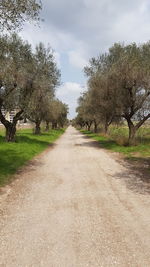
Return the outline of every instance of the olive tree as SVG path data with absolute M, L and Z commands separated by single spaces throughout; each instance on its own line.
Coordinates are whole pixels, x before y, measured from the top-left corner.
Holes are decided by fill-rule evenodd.
M 49 108 L 49 112 L 45 113 L 46 130 L 50 129 L 49 128 L 49 124 L 51 123 L 52 125 L 52 129 L 55 129 L 59 127 L 63 128 L 66 122 L 67 122 L 68 106 L 59 100 L 55 98 L 50 102 Z
M 150 118 L 150 59 L 150 42 L 138 46 L 134 43 L 129 45 L 117 44 L 110 48 L 108 53 L 101 55 L 97 58 L 92 58 L 89 65 L 84 70 L 88 77 L 88 81 L 90 97 L 93 109 L 95 115 L 99 116 L 101 122 L 103 122 L 105 126 L 105 133 L 107 130 L 109 125 L 112 121 L 124 118 L 127 122 L 129 129 L 129 144 L 134 142 L 135 136 L 138 129 L 142 126 L 144 122 Z
M 40 0 L 1 0 L 0 3 L 0 26 L 1 30 L 14 30 L 17 28 L 21 28 L 23 24 L 26 20 L 29 21 L 39 21 L 39 13 L 41 9 L 42 5 Z
M 65 124 L 66 125 L 68 123 L 67 116 L 69 107 L 68 109 L 68 105 L 60 101 L 58 102 L 60 102 L 59 105 L 60 113 L 59 111 L 58 123 L 59 127 L 63 128 Z
M 134 142 L 135 136 L 137 131 L 144 123 L 144 122 L 150 118 L 150 59 L 150 42 L 138 46 L 134 43 L 130 45 L 125 46 L 120 44 L 115 44 L 109 51 L 109 57 L 111 58 L 112 62 L 111 70 L 113 74 L 113 79 L 116 81 L 114 85 L 117 90 L 117 97 L 120 104 L 121 110 L 120 114 L 127 122 L 129 129 L 129 144 Z
M 84 68 L 84 71 L 86 75 L 89 79 L 88 80 L 88 96 L 91 108 L 90 114 L 93 114 L 93 120 L 94 124 L 95 132 L 97 132 L 97 125 L 100 123 L 104 125 L 104 132 L 107 133 L 109 125 L 114 121 L 118 120 L 117 119 L 116 115 L 117 115 L 119 108 L 117 101 L 118 102 L 116 95 L 116 90 L 114 80 L 112 76 L 112 74 L 110 70 L 110 61 L 107 54 L 103 54 L 97 58 L 92 58 L 90 61 L 88 66 Z
M 33 85 L 34 91 L 28 104 L 26 108 L 26 115 L 29 120 L 35 123 L 35 134 L 39 134 L 40 132 L 40 127 L 42 120 L 45 120 L 46 113 L 50 112 L 49 111 L 49 106 L 54 96 L 56 86 L 58 86 L 60 82 L 60 72 L 57 68 L 57 66 L 55 62 L 53 54 L 53 50 L 50 47 L 46 48 L 44 46 L 41 42 L 40 44 L 36 46 L 36 51 L 34 56 L 35 62 L 35 68 L 34 72 L 36 73 L 33 83 Z
M 77 111 L 78 112 L 76 117 L 75 118 L 72 122 L 73 127 L 74 126 L 78 126 L 79 125 L 81 129 L 85 126 L 85 123 L 83 119 L 81 114 Z
M 108 131 L 108 127 L 110 126 L 112 122 L 117 122 L 119 119 L 118 115 L 120 110 L 120 105 L 118 105 L 118 100 L 116 96 L 116 88 L 114 87 L 114 83 L 113 78 L 110 74 L 106 73 L 104 74 L 100 74 L 102 75 L 97 74 L 92 77 L 89 82 L 89 91 L 91 102 L 92 107 L 93 105 L 94 116 L 96 121 L 100 123 L 104 126 L 104 132 L 107 133 Z
M 15 140 L 16 127 L 17 123 L 22 117 L 26 107 L 28 101 L 29 101 L 30 97 L 33 92 L 33 76 L 34 62 L 31 50 L 31 46 L 20 38 L 15 34 L 8 37 L 7 35 L 0 38 L 0 59 L 1 63 L 0 68 L 0 120 L 6 129 L 6 140 L 10 142 Z M 12 122 L 6 119 L 3 113 L 3 109 L 9 111 L 16 110 L 16 114 L 14 117 Z
M 80 98 L 78 100 L 78 106 L 76 110 L 78 112 L 79 116 L 76 118 L 80 118 L 79 122 L 81 122 L 81 117 L 83 122 L 84 122 L 84 126 L 86 126 L 89 131 L 90 131 L 94 118 L 93 108 L 91 104 L 91 100 L 89 94 L 89 92 L 84 92 Z

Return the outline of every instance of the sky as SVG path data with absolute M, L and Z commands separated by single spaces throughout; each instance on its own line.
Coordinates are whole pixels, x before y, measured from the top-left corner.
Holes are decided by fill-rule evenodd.
M 77 115 L 75 111 L 77 104 L 77 100 L 82 92 L 86 91 L 86 78 L 83 71 L 84 66 L 88 65 L 89 59 L 92 57 L 97 57 L 100 53 L 107 52 L 109 48 L 116 42 L 122 42 L 126 43 L 135 42 L 139 44 L 150 40 L 150 0 L 42 0 L 43 8 L 41 13 L 41 17 L 44 21 L 40 22 L 40 26 L 35 26 L 32 24 L 26 23 L 20 34 L 22 38 L 29 41 L 33 47 L 41 41 L 47 46 L 49 44 L 54 50 L 55 59 L 61 72 L 61 84 L 59 88 L 57 88 L 56 95 L 59 99 L 69 105 L 69 118 L 72 119 Z

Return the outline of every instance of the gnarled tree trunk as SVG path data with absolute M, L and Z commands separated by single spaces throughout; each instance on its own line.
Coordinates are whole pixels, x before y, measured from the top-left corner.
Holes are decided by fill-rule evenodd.
M 93 122 L 86 122 L 88 132 L 89 131 L 90 131 L 92 123 Z
M 98 125 L 95 119 L 94 122 L 94 132 L 97 133 L 98 129 Z
M 7 142 L 13 142 L 15 141 L 16 131 L 16 126 L 19 119 L 21 119 L 21 116 L 23 112 L 23 110 L 20 111 L 16 113 L 16 115 L 14 117 L 12 122 L 11 122 L 6 119 L 5 118 L 0 108 L 0 120 L 5 127 L 6 131 L 6 133 L 5 138 Z
M 104 127 L 104 133 L 107 134 L 108 132 L 108 128 L 109 126 L 107 122 L 105 122 Z
M 130 119 L 128 117 L 127 121 L 129 130 L 129 134 L 128 143 L 130 145 L 134 145 L 135 143 L 135 139 L 137 128 L 136 127 Z
M 104 133 L 107 134 L 108 132 L 109 127 L 113 121 L 114 117 L 114 116 L 109 117 L 111 116 L 107 117 L 107 115 L 104 123 Z
M 41 133 L 41 129 L 40 124 L 41 126 L 41 121 L 37 120 L 35 123 L 35 132 L 33 132 L 37 135 L 39 135 Z
M 57 129 L 57 122 L 53 121 L 52 124 L 52 129 Z
M 7 142 L 15 142 L 16 130 L 16 123 L 8 123 L 6 127 L 5 126 L 6 130 L 6 134 L 5 138 Z
M 88 131 L 90 131 L 91 127 L 91 123 L 88 123 Z
M 50 127 L 49 125 L 49 121 L 46 121 L 46 124 L 45 131 L 49 131 Z
M 135 126 L 131 119 L 132 118 L 128 116 L 124 116 L 124 117 L 126 120 L 128 124 L 129 131 L 129 135 L 128 144 L 130 145 L 134 145 L 135 143 L 135 139 L 137 131 L 144 123 L 144 122 L 150 118 L 150 113 L 148 114 L 141 119 L 143 120 L 140 120 Z

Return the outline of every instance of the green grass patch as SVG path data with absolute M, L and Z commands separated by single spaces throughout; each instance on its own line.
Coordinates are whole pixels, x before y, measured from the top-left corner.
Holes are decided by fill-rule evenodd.
M 0 186 L 1 186 L 7 183 L 11 180 L 11 175 L 12 175 L 22 166 L 28 161 L 30 160 L 36 155 L 40 153 L 55 141 L 60 135 L 64 133 L 64 129 L 56 130 L 50 130 L 49 132 L 41 133 L 43 134 L 37 136 L 32 133 L 32 129 L 25 129 L 23 130 L 18 130 L 17 135 L 16 142 L 14 143 L 9 143 L 5 142 L 4 135 L 4 131 L 0 131 Z
M 141 128 L 141 131 L 144 131 L 145 135 L 143 137 L 142 133 L 140 138 L 138 134 L 137 138 L 138 142 L 136 146 L 126 146 L 122 145 L 117 142 L 117 137 L 124 136 L 126 139 L 128 133 L 126 128 L 118 128 L 118 131 L 116 127 L 116 129 L 112 129 L 110 130 L 110 134 L 109 136 L 105 136 L 101 134 L 96 134 L 89 131 L 84 130 L 80 131 L 85 134 L 89 137 L 99 142 L 100 146 L 104 148 L 112 151 L 117 152 L 123 153 L 126 157 L 126 158 L 134 160 L 143 159 L 149 159 L 150 157 L 150 134 L 149 136 L 150 131 L 149 129 L 143 130 Z

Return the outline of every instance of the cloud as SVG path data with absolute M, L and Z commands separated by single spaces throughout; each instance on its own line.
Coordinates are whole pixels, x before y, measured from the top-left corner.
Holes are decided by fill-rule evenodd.
M 58 94 L 59 96 L 64 95 L 68 95 L 70 93 L 77 93 L 83 90 L 84 88 L 84 87 L 77 83 L 69 82 L 67 82 L 65 83 L 58 88 Z
M 117 0 L 78 0 L 74 1 L 66 0 L 43 0 L 43 7 L 42 16 L 45 21 L 41 24 L 40 28 L 31 27 L 27 23 L 22 34 L 34 44 L 41 40 L 48 44 L 48 41 L 58 53 L 62 53 L 66 52 L 70 64 L 75 67 L 80 69 L 87 60 L 94 55 L 107 50 L 114 42 L 118 41 L 133 42 L 133 41 L 140 42 L 148 40 L 150 35 L 150 21 L 149 17 L 150 11 L 150 2 L 147 0 L 121 0 L 123 1 Z
M 69 63 L 73 66 L 81 69 L 81 71 L 84 67 L 85 66 L 87 65 L 87 61 L 82 54 L 82 52 L 78 51 L 72 51 L 68 52 L 69 59 Z

